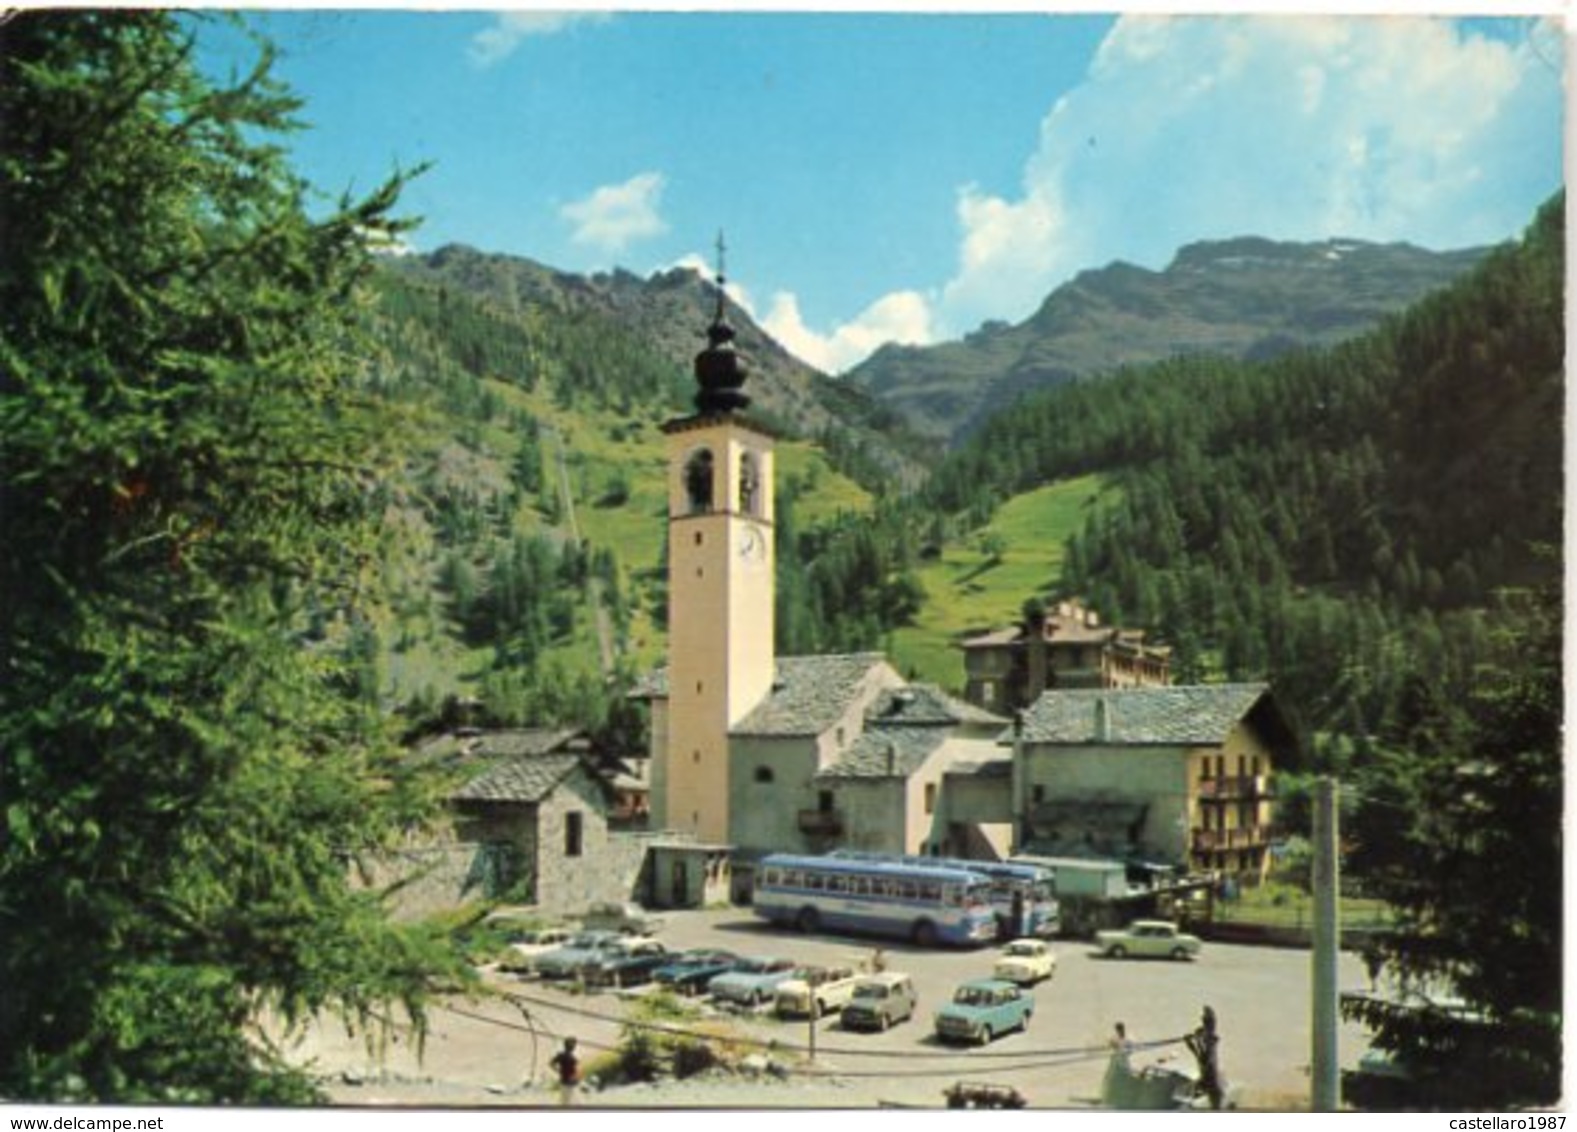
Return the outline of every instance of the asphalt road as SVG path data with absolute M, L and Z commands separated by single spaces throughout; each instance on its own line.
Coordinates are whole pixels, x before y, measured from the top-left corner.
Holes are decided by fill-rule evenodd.
M 942 1106 L 942 1090 L 958 1080 L 1015 1086 L 1036 1108 L 1091 1108 L 1098 1104 L 1113 1024 L 1121 1020 L 1138 1049 L 1136 1067 L 1159 1061 L 1192 1071 L 1193 1060 L 1179 1042 L 1209 1004 L 1218 1016 L 1222 1073 L 1243 1106 L 1280 1111 L 1306 1108 L 1309 1091 L 1311 959 L 1307 951 L 1208 944 L 1194 961 L 1105 959 L 1083 941 L 1056 940 L 1057 973 L 1032 990 L 1037 1006 L 1027 1029 L 980 1048 L 943 1045 L 932 1034 L 931 1012 L 965 979 L 988 975 L 998 949 L 924 951 L 907 944 L 772 929 L 742 908 L 668 914 L 658 938 L 671 950 L 710 946 L 756 955 L 783 954 L 803 961 L 859 965 L 880 945 L 887 953 L 887 968 L 912 975 L 921 999 L 916 1018 L 881 1034 L 844 1032 L 833 1016 L 816 1022 L 718 1012 L 702 1004 L 701 1028 L 730 1036 L 789 1070 L 789 1077 L 755 1082 L 687 1083 L 586 1093 L 583 1104 L 613 1107 L 817 1107 Z M 589 993 L 490 972 L 487 982 L 505 998 L 451 1001 L 437 1008 L 422 1056 L 401 1043 L 370 1051 L 363 1036 L 320 1025 L 297 1040 L 294 1056 L 321 1072 L 336 1103 L 447 1106 L 549 1104 L 547 1061 L 564 1035 L 576 1035 L 587 1065 L 618 1042 L 623 1017 L 640 991 Z M 1354 1065 L 1366 1046 L 1362 1029 L 1344 1025 L 1340 1035 L 1340 1065 Z M 1356 955 L 1342 954 L 1342 989 L 1363 987 L 1362 966 Z

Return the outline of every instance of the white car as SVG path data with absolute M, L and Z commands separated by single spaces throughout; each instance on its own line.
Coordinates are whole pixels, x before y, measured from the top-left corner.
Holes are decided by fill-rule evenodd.
M 1155 920 L 1138 920 L 1119 930 L 1104 930 L 1096 933 L 1097 951 L 1111 958 L 1122 958 L 1127 956 L 1165 958 L 1184 960 L 1197 956 L 1203 946 L 1196 936 L 1182 932 L 1175 923 Z
M 859 974 L 851 967 L 804 966 L 795 971 L 793 977 L 778 985 L 774 997 L 774 1010 L 781 1017 L 801 1016 L 818 1017 L 836 1011 L 841 1011 L 849 1002 L 860 979 Z
M 1007 944 L 994 965 L 993 976 L 997 979 L 1016 983 L 1022 986 L 1029 986 L 1053 977 L 1056 967 L 1056 955 L 1043 939 L 1018 939 Z
M 531 974 L 535 972 L 536 959 L 542 955 L 564 946 L 574 933 L 571 929 L 551 927 L 538 929 L 524 930 L 513 934 L 498 963 L 499 970 L 520 974 Z

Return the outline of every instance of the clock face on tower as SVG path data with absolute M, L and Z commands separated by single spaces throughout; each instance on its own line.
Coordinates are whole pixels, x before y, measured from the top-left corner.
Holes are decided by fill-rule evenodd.
M 738 536 L 737 550 L 740 558 L 745 561 L 759 561 L 765 558 L 765 541 L 759 529 L 753 526 L 745 526 Z

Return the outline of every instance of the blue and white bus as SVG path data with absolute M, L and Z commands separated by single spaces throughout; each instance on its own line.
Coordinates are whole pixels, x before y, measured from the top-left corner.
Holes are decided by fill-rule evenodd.
M 1006 938 L 1025 936 L 1052 937 L 1060 930 L 1060 908 L 1055 895 L 1055 871 L 1047 866 L 1021 861 L 988 861 L 953 858 L 881 853 L 861 850 L 839 849 L 829 854 L 840 859 L 890 862 L 913 865 L 926 865 L 966 870 L 987 877 L 990 882 L 990 901 L 996 913 L 999 935 Z
M 990 902 L 990 880 L 981 874 L 928 862 L 916 863 L 773 853 L 758 863 L 753 901 L 756 914 L 776 924 L 793 926 L 806 933 L 826 929 L 907 939 L 922 946 L 985 944 L 997 936 L 996 917 Z

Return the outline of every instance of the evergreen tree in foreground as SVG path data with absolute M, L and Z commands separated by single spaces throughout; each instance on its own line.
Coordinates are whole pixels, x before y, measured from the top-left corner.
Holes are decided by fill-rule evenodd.
M 358 696 L 353 652 L 371 580 L 376 491 L 388 428 L 359 390 L 353 329 L 369 241 L 399 230 L 389 216 L 401 179 L 316 221 L 273 138 L 293 128 L 297 101 L 271 79 L 266 46 L 255 72 L 225 87 L 210 86 L 193 67 L 190 23 L 165 11 L 33 12 L 0 23 L 0 508 L 6 527 L 0 592 L 0 1095 L 45 1099 L 288 1102 L 312 1099 L 308 1082 L 285 1068 L 258 1035 L 259 1019 L 292 1020 L 329 1008 L 365 1023 L 399 1003 L 419 1029 L 428 977 L 449 962 L 434 940 L 388 923 L 377 896 L 353 885 L 349 866 L 425 812 L 422 790 L 399 775 L 375 709 Z

